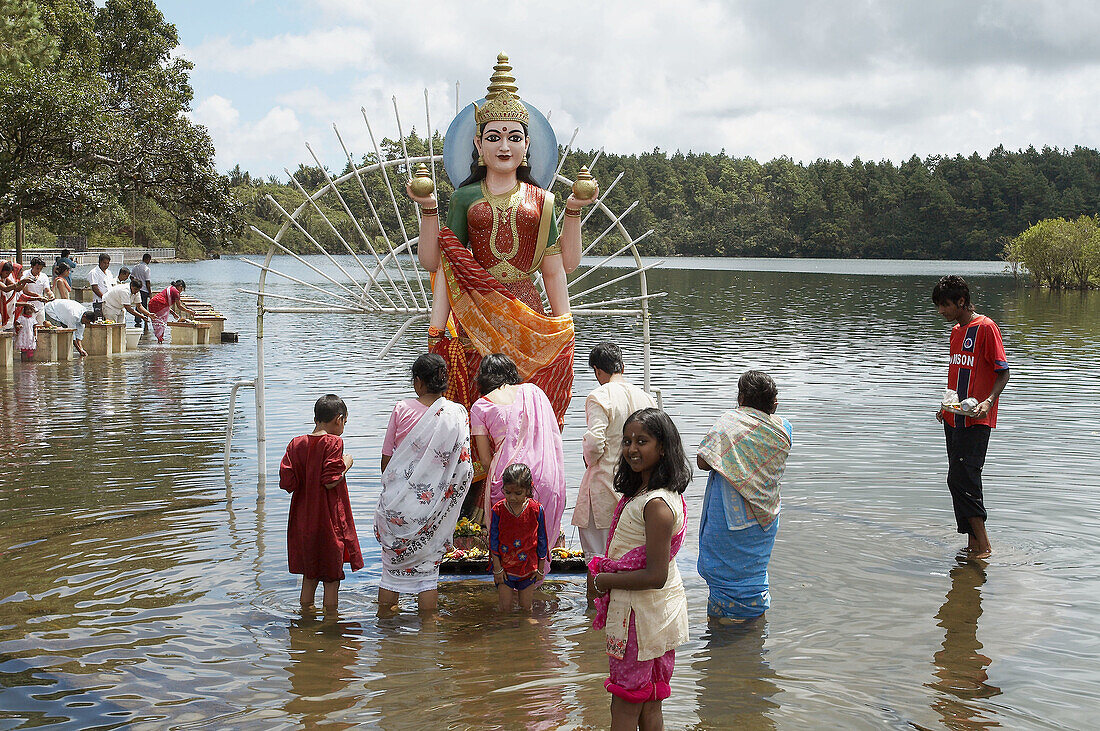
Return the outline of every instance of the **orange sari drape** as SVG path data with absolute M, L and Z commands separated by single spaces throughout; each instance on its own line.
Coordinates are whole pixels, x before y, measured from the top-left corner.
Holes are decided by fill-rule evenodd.
M 439 236 L 443 275 L 446 281 L 451 313 L 447 332 L 430 349 L 443 356 L 447 363 L 449 384 L 445 397 L 469 407 L 481 396 L 477 388 L 476 375 L 482 356 L 502 352 L 514 361 L 521 378 L 542 388 L 552 404 L 560 425 L 564 424 L 564 415 L 571 397 L 575 335 L 572 315 L 546 316 L 536 312 L 516 297 L 479 263 L 448 228 L 442 227 Z

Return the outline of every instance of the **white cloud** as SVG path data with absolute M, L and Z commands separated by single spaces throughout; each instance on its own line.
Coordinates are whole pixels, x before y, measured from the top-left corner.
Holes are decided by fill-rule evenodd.
M 211 95 L 197 104 L 191 116 L 194 121 L 207 127 L 214 141 L 216 150 L 216 164 L 221 169 L 228 169 L 239 163 L 246 169 L 264 175 L 275 172 L 292 160 L 296 159 L 302 149 L 302 127 L 294 110 L 283 106 L 272 107 L 262 118 L 254 122 L 241 122 L 239 113 L 230 100 L 218 95 Z
M 210 70 L 255 76 L 292 71 L 309 70 L 324 73 L 350 68 L 370 68 L 376 64 L 372 35 L 365 28 L 337 27 L 298 34 L 285 34 L 269 38 L 258 38 L 243 46 L 234 45 L 229 38 L 223 37 L 205 40 L 195 47 L 186 46 L 180 51 L 184 57 Z
M 1100 6 L 991 0 L 971 5 L 932 0 L 920 6 L 875 0 L 844 0 L 811 6 L 786 0 L 609 2 L 565 0 L 556 4 L 468 2 L 311 0 L 302 14 L 318 26 L 236 44 L 225 38 L 202 41 L 187 53 L 201 69 L 217 70 L 219 82 L 270 85 L 270 104 L 261 104 L 261 121 L 231 117 L 236 111 L 216 94 L 203 100 L 203 117 L 222 127 L 218 157 L 268 174 L 310 159 L 300 144 L 307 138 L 329 167 L 342 169 L 345 159 L 329 125 L 335 121 L 356 157 L 372 149 L 359 109 L 365 107 L 377 138 L 397 136 L 391 97 L 398 96 L 404 130 L 424 131 L 424 88 L 429 89 L 434 128 L 446 129 L 455 109 L 454 82 L 460 81 L 462 106 L 482 95 L 497 51 L 508 50 L 523 97 L 548 112 L 563 144 L 579 125 L 578 148 L 628 153 L 653 149 L 715 151 L 756 157 L 905 159 L 912 155 L 986 152 L 997 145 L 1100 145 L 1100 128 L 1091 113 L 1100 101 L 1100 45 L 1088 42 L 1100 32 Z M 286 141 L 251 142 L 270 126 L 300 137 Z M 222 145 L 263 156 L 235 158 Z

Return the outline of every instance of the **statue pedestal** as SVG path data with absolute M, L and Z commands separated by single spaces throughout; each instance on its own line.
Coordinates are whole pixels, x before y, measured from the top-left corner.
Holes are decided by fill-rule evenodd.
M 39 328 L 37 335 L 37 346 L 33 361 L 46 363 L 64 361 L 71 360 L 73 350 L 72 341 L 74 330 L 62 328 Z
M 73 287 L 73 289 L 70 298 L 81 303 L 91 303 L 95 297 L 90 287 Z
M 83 344 L 89 355 L 105 356 L 123 352 L 120 348 L 125 348 L 125 325 L 121 323 L 112 324 L 94 323 L 86 326 Z
M 171 332 L 171 345 L 189 346 L 194 345 L 208 345 L 211 325 L 206 323 L 186 322 L 168 322 Z
M 208 343 L 220 343 L 226 319 L 224 316 L 215 316 L 199 315 L 194 318 L 197 322 L 208 324 L 210 327 L 208 335 Z
M 0 331 L 0 370 L 10 370 L 13 368 L 14 360 L 13 354 L 14 333 L 9 330 Z

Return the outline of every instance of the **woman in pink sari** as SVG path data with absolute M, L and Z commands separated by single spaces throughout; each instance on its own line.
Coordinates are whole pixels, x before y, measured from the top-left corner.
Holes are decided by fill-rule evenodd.
M 13 328 L 17 312 L 16 301 L 29 279 L 22 277 L 22 265 L 13 263 L 5 260 L 0 266 L 0 329 L 8 330 Z
M 522 383 L 514 362 L 505 355 L 497 353 L 483 357 L 477 376 L 479 391 L 485 395 L 472 404 L 470 414 L 471 433 L 480 462 L 488 469 L 481 507 L 487 517 L 494 504 L 503 498 L 502 477 L 505 469 L 511 464 L 524 463 L 530 468 L 534 484 L 533 497 L 543 506 L 548 540 L 552 547 L 558 541 L 566 499 L 563 447 L 557 418 L 549 399 L 539 386 L 529 383 Z
M 169 314 L 175 314 L 177 309 L 192 317 L 196 314 L 182 303 L 180 293 L 186 290 L 186 286 L 184 280 L 176 280 L 169 286 L 150 298 L 148 308 L 153 317 L 152 322 L 155 336 L 158 343 L 162 343 L 164 336 Z M 176 314 L 178 320 L 180 315 Z

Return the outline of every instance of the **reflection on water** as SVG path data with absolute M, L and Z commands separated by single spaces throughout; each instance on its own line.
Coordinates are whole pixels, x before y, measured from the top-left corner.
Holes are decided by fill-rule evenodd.
M 290 691 L 284 710 L 290 717 L 298 718 L 303 725 L 312 727 L 353 707 L 356 702 L 356 695 L 345 692 L 349 684 L 358 680 L 355 668 L 363 641 L 363 630 L 359 622 L 335 620 L 308 615 L 292 620 L 288 628 L 289 639 L 288 648 L 289 665 L 287 669 Z M 336 723 L 334 728 L 344 728 L 353 725 Z
M 980 652 L 984 645 L 977 639 L 978 621 L 982 614 L 981 586 L 986 582 L 985 562 L 963 560 L 950 570 L 951 586 L 936 618 L 946 634 L 941 649 L 934 655 L 935 675 L 939 680 L 928 685 L 939 693 L 931 706 L 941 715 L 944 726 L 953 729 L 980 729 L 1000 726 L 987 706 L 983 707 L 973 703 L 974 699 L 987 699 L 1001 694 L 1000 688 L 989 684 L 986 670 L 992 660 Z
M 692 666 L 697 672 L 699 729 L 773 729 L 777 725 L 770 715 L 780 705 L 774 697 L 782 691 L 774 680 L 777 676 L 766 659 L 767 620 L 762 617 L 755 620 L 739 624 L 723 625 L 713 622 L 709 623 L 702 638 L 703 648 L 696 656 Z
M 965 264 L 980 309 L 1000 323 L 1013 370 L 984 473 L 995 554 L 986 567 L 958 563 L 941 430 L 931 414 L 946 376 L 947 330 L 929 302 L 930 289 L 946 264 L 801 262 L 749 262 L 695 262 L 650 273 L 650 290 L 673 293 L 653 303 L 652 373 L 690 451 L 734 397 L 738 374 L 760 366 L 779 382 L 780 412 L 794 423 L 796 438 L 784 481 L 784 522 L 769 569 L 773 602 L 766 621 L 711 629 L 705 617 L 707 588 L 696 572 L 695 534 L 704 484 L 700 475 L 686 493 L 691 528 L 679 559 L 688 597 L 691 641 L 680 649 L 665 716 L 669 728 L 1088 726 L 1081 709 L 1100 706 L 1100 538 L 1095 531 L 1100 495 L 1095 456 L 1100 450 L 1100 293 L 1066 294 L 1017 289 L 995 264 Z M 123 357 L 20 366 L 0 377 L 0 728 L 40 724 L 250 727 L 334 725 L 394 729 L 607 727 L 609 721 L 604 642 L 590 627 L 580 576 L 552 576 L 531 617 L 497 615 L 492 584 L 485 579 L 447 579 L 441 588 L 439 618 L 423 623 L 409 602 L 393 620 L 373 617 L 380 557 L 368 530 L 360 530 L 367 567 L 341 583 L 341 616 L 333 621 L 300 615 L 296 577 L 287 572 L 285 536 L 289 495 L 258 487 L 251 394 L 238 401 L 230 483 L 223 481 L 221 455 L 230 383 L 255 375 L 255 299 L 236 290 L 256 281 L 250 266 L 225 261 L 156 267 L 155 276 L 183 278 L 230 317 L 241 343 L 207 348 L 159 348 L 147 340 Z M 336 315 L 321 329 L 313 316 L 270 316 L 266 328 L 268 464 L 274 466 L 289 439 L 312 428 L 312 404 L 320 392 L 340 393 L 352 412 L 344 443 L 356 460 L 348 485 L 359 524 L 369 525 L 379 488 L 378 455 L 393 402 L 409 396 L 407 367 L 424 346 L 422 334 L 404 339 L 384 363 L 375 356 L 403 320 Z M 570 495 L 579 484 L 584 395 L 596 385 L 585 363 L 591 345 L 610 337 L 624 346 L 628 376 L 641 380 L 639 322 L 578 318 L 577 380 L 564 434 Z M 311 282 L 318 277 L 292 261 L 276 266 Z M 625 281 L 607 288 L 607 299 L 632 295 Z

